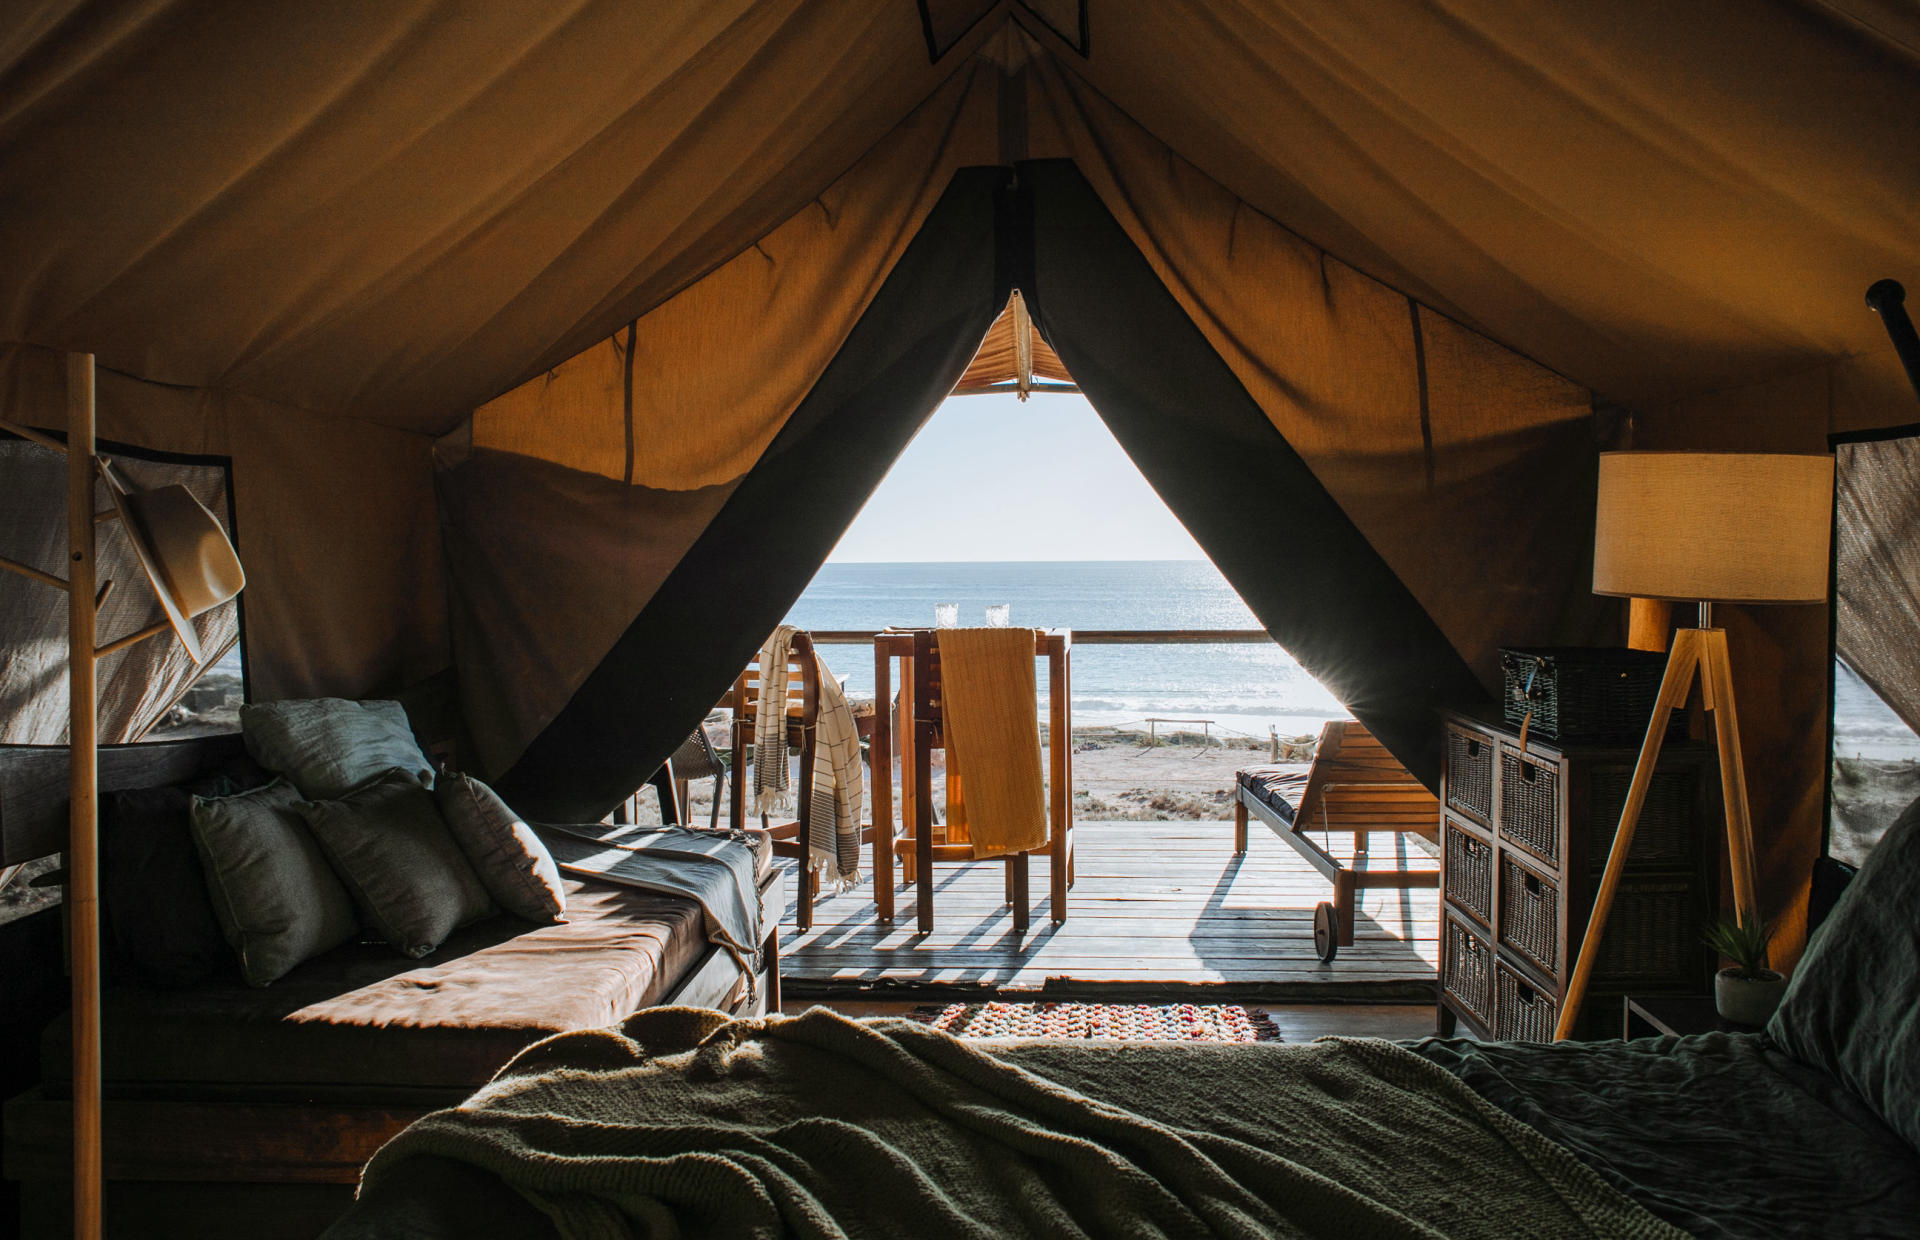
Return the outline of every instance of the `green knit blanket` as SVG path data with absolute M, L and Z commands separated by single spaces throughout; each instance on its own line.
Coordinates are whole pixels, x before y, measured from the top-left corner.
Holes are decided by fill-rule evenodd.
M 364 1189 L 416 1154 L 458 1158 L 495 1173 L 548 1215 L 564 1237 L 1153 1237 L 1682 1237 L 1611 1187 L 1568 1152 L 1495 1109 L 1438 1066 L 1382 1040 L 1324 1039 L 1310 1044 L 968 1043 L 905 1020 L 852 1021 L 820 1008 L 797 1017 L 736 1021 L 696 1009 L 650 1009 L 616 1028 L 556 1036 L 528 1049 L 466 1105 L 421 1119 L 378 1152 L 363 1174 Z

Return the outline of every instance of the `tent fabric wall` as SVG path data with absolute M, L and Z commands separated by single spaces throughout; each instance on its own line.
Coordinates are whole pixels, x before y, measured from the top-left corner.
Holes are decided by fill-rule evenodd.
M 574 355 L 747 247 L 800 210 L 959 67 L 991 27 L 978 28 L 937 64 L 929 64 L 912 0 L 708 0 L 670 5 L 584 0 L 564 4 L 415 0 L 301 8 L 163 0 L 102 14 L 72 1 L 45 6 L 0 45 L 0 183 L 8 186 L 0 270 L 33 273 L 0 286 L 0 339 L 96 352 L 104 365 L 162 383 L 210 387 L 438 435 L 515 384 Z
M 592 673 L 496 786 L 522 814 L 558 821 L 600 818 L 639 786 L 706 713 L 800 593 L 900 451 L 961 375 L 1008 292 L 996 277 L 995 202 L 1007 179 L 1001 168 L 960 170 L 821 375 L 762 456 Z
M 489 779 L 513 765 L 529 741 L 550 724 L 710 524 L 736 484 L 689 490 L 638 487 L 532 458 L 483 449 L 445 460 L 438 478 L 451 597 L 452 641 L 460 710 L 475 752 L 462 756 L 467 768 Z M 632 710 L 648 710 L 649 691 L 636 685 L 630 696 Z
M 995 67 L 978 60 L 947 83 L 813 202 L 701 280 L 586 351 L 476 410 L 471 424 L 474 461 L 442 471 L 440 487 L 452 583 L 454 649 L 464 707 L 483 772 L 506 771 L 605 657 L 818 382 L 962 166 L 994 161 Z
M 354 697 L 394 691 L 448 666 L 444 575 L 430 465 L 432 441 L 423 436 L 320 415 L 218 391 L 169 387 L 99 370 L 96 391 L 99 438 L 163 452 L 228 458 L 240 552 L 249 579 L 244 601 L 249 689 L 255 700 L 332 695 Z M 0 348 L 0 416 L 18 423 L 64 430 L 65 380 L 61 355 L 29 347 Z
M 1364 271 L 1617 402 L 1635 406 L 1890 350 L 1858 300 L 1875 278 L 1920 268 L 1920 162 L 1911 158 L 1920 98 L 1920 23 L 1872 0 L 1706 0 L 1671 6 L 1608 0 L 1546 9 L 1494 0 L 1352 4 L 1321 0 L 1220 4 L 1207 0 L 1172 0 L 1094 16 L 1093 54 L 1084 58 L 1016 7 L 1012 16 L 1064 66 L 1242 200 Z M 1882 424 L 1908 420 L 1894 391 L 1880 389 Z
M 1499 685 L 1498 646 L 1611 641 L 1619 624 L 1617 605 L 1594 598 L 1589 588 L 1595 457 L 1602 428 L 1586 390 L 1412 300 L 1307 243 L 1186 162 L 1049 57 L 1038 57 L 1029 67 L 1035 153 L 1068 152 L 1182 307 L 1292 448 L 1297 451 L 1490 688 Z
M 10 572 L 0 574 L 0 632 L 6 635 L 4 655 L 0 655 L 0 745 L 53 745 L 66 743 L 70 716 L 68 670 L 68 604 L 65 592 Z M 66 459 L 63 453 L 19 439 L 0 439 L 0 555 L 63 578 L 67 575 Z M 199 673 L 184 645 L 169 636 L 149 639 L 103 657 L 97 663 L 98 733 L 103 744 L 139 740 L 170 709 Z M 165 619 L 157 598 L 117 523 L 107 523 L 97 530 L 98 580 L 115 584 L 97 615 L 99 641 L 107 642 Z M 228 471 L 222 463 L 159 462 L 115 454 L 121 473 L 136 489 L 182 484 L 228 529 Z M 239 604 L 228 600 L 193 621 L 211 664 L 239 640 Z M 96 481 L 96 509 L 105 512 L 111 505 L 104 481 Z
M 995 163 L 995 67 L 978 59 L 950 80 L 840 178 L 795 214 L 692 285 L 585 352 L 483 406 L 473 416 L 474 445 L 528 455 L 646 487 L 687 490 L 730 483 L 747 473 L 834 355 L 959 167 Z

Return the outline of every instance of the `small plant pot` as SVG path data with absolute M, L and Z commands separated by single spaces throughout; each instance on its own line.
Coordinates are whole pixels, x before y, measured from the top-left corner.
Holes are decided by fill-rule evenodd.
M 1719 971 L 1715 979 L 1716 1009 L 1721 1017 L 1731 1022 L 1755 1026 L 1765 1025 L 1779 1004 L 1787 986 L 1787 977 L 1776 971 L 1765 969 L 1760 977 L 1741 977 L 1733 967 Z

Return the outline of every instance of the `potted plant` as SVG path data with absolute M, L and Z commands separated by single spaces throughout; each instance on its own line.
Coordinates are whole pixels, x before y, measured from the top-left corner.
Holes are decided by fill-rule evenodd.
M 1765 1025 L 1778 1005 L 1788 984 L 1784 974 L 1767 967 L 1770 928 L 1763 922 L 1724 919 L 1712 925 L 1705 937 L 1707 944 L 1733 965 L 1719 971 L 1715 979 L 1716 1008 L 1721 1017 L 1729 1021 L 1754 1026 Z

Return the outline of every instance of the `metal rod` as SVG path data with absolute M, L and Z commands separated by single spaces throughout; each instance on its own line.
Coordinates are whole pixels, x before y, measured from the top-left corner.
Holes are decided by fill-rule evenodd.
M 99 1240 L 103 1231 L 103 1197 L 98 834 L 97 829 L 97 704 L 95 680 L 95 560 L 94 515 L 95 375 L 93 354 L 68 354 L 67 358 L 68 516 L 69 542 L 70 820 L 67 901 L 72 943 L 74 1234 L 77 1240 Z
M 67 590 L 69 586 L 66 580 L 6 557 L 0 557 L 0 569 L 17 573 L 61 590 Z
M 1712 628 L 1712 614 L 1713 604 L 1709 601 L 1701 601 L 1698 605 L 1698 628 L 1704 630 Z
M 1072 633 L 1075 645 L 1095 645 L 1273 644 L 1274 638 L 1262 629 L 1231 630 L 1087 630 L 1075 628 Z M 811 633 L 814 645 L 871 645 L 875 636 L 876 630 L 815 630 Z
M 1867 305 L 1879 314 L 1916 394 L 1920 398 L 1920 338 L 1904 306 L 1905 289 L 1897 280 L 1883 279 L 1870 286 L 1866 294 Z

